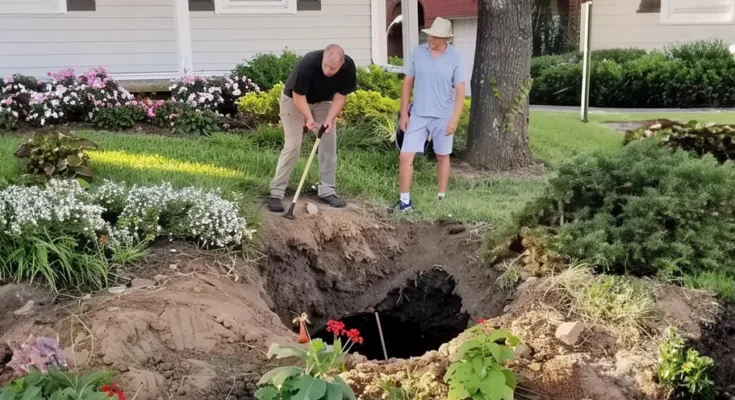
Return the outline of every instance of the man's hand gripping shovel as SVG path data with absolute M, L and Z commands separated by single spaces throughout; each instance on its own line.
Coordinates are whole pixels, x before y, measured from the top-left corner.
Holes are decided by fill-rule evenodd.
M 282 216 L 288 219 L 294 219 L 293 213 L 297 203 L 298 198 L 302 189 L 310 168 L 310 165 L 318 148 L 321 139 L 327 128 L 326 125 L 322 125 L 317 133 L 317 137 L 309 157 L 303 173 L 299 184 L 290 206 L 286 213 Z

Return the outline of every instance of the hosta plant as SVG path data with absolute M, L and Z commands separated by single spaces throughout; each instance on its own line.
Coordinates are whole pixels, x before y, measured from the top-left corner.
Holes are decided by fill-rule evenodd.
M 512 348 L 520 343 L 520 339 L 506 331 L 500 330 L 487 334 L 478 325 L 470 329 L 474 332 L 473 338 L 466 341 L 458 348 L 457 361 L 450 365 L 444 377 L 444 381 L 449 385 L 449 400 L 461 400 L 465 399 L 480 400 L 513 400 L 516 386 L 516 378 L 512 371 L 503 365 L 503 363 L 516 357 Z
M 49 176 L 79 177 L 89 181 L 92 177 L 92 172 L 88 165 L 88 157 L 85 150 L 98 148 L 96 144 L 86 139 L 59 132 L 37 132 L 25 143 L 20 146 L 14 154 L 25 162 L 26 170 L 31 173 Z
M 29 374 L 12 382 L 9 386 L 0 391 L 0 400 L 125 400 L 124 396 L 117 386 L 113 387 L 107 384 L 113 375 L 105 371 L 94 372 L 81 376 L 65 371 L 58 367 L 54 366 L 49 368 L 48 373 L 43 373 L 34 367 L 30 368 Z
M 328 345 L 320 339 L 309 339 L 305 349 L 291 346 L 272 345 L 267 355 L 269 359 L 273 357 L 278 359 L 292 357 L 300 358 L 303 363 L 303 367 L 288 366 L 276 368 L 263 375 L 258 384 L 262 386 L 255 394 L 258 400 L 340 400 L 344 399 L 355 400 L 355 394 L 346 382 L 338 374 L 344 366 L 344 354 L 348 352 L 355 343 L 362 343 L 363 339 L 356 329 L 346 330 L 343 322 L 329 321 L 327 331 L 334 333 L 334 340 L 333 345 Z M 348 338 L 343 345 L 341 336 Z

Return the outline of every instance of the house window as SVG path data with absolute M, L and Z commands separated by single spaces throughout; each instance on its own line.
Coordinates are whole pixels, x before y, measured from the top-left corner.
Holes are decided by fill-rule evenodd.
M 64 14 L 67 10 L 66 0 L 40 0 L 31 2 L 27 0 L 2 0 L 0 3 L 0 14 Z
M 82 11 L 96 11 L 96 0 L 67 0 L 67 11 L 71 12 Z
M 215 6 L 213 0 L 188 0 L 189 7 L 189 11 L 215 11 Z
M 732 24 L 735 20 L 735 0 L 661 0 L 661 7 L 660 20 L 662 24 L 677 25 L 727 24 Z
M 659 13 L 661 10 L 661 0 L 642 0 L 637 11 L 639 13 Z
M 297 10 L 300 11 L 316 11 L 321 10 L 321 0 L 298 0 L 297 3 Z
M 297 11 L 297 0 L 214 0 L 215 8 L 215 13 L 220 14 L 295 14 Z

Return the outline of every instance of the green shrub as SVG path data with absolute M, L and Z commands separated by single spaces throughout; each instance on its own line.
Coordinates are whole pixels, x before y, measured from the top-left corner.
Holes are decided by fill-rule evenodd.
M 664 52 L 653 51 L 647 54 L 644 50 L 626 49 L 597 50 L 592 52 L 591 91 L 590 102 L 592 106 L 643 107 L 725 107 L 735 105 L 735 58 L 722 41 L 697 41 L 668 47 Z M 545 56 L 532 60 L 532 76 L 535 80 L 531 93 L 531 99 L 534 104 L 565 105 L 580 105 L 582 70 L 582 58 L 575 56 Z
M 658 377 L 660 383 L 667 386 L 678 395 L 677 398 L 696 399 L 714 399 L 714 382 L 709 378 L 715 363 L 711 358 L 700 355 L 695 349 L 686 347 L 683 339 L 674 327 L 668 327 L 666 337 L 659 343 L 659 360 Z
M 624 146 L 636 140 L 642 140 L 651 137 L 658 139 L 665 145 L 673 149 L 679 149 L 691 152 L 701 157 L 706 154 L 712 154 L 719 162 L 723 163 L 729 160 L 735 161 L 735 126 L 729 125 L 706 124 L 702 122 L 692 121 L 688 123 L 666 120 L 662 120 L 653 125 L 626 132 L 624 140 Z
M 242 118 L 257 124 L 264 123 L 278 123 L 280 119 L 280 100 L 284 86 L 283 84 L 277 84 L 268 91 L 256 93 L 252 92 L 240 98 L 237 104 L 238 110 Z
M 360 89 L 347 96 L 346 104 L 342 112 L 342 117 L 345 122 L 349 124 L 356 124 L 367 123 L 385 120 L 383 119 L 395 120 L 401 103 L 398 99 L 394 99 L 382 96 L 379 92 L 363 90 Z
M 122 393 L 116 385 L 104 386 L 112 378 L 113 374 L 105 371 L 93 372 L 81 376 L 65 371 L 58 367 L 52 366 L 47 373 L 42 373 L 32 365 L 29 369 L 29 374 L 12 382 L 8 387 L 0 391 L 0 400 L 97 400 L 122 399 Z
M 403 66 L 404 64 L 403 58 L 402 57 L 394 56 L 389 56 L 388 61 L 389 65 Z
M 88 165 L 88 157 L 85 150 L 98 148 L 96 144 L 88 140 L 59 132 L 47 132 L 36 132 L 32 137 L 15 151 L 14 155 L 23 161 L 25 169 L 28 173 L 48 176 L 77 177 L 77 176 L 87 179 L 92 179 L 92 172 Z
M 5 131 L 9 131 L 15 128 L 18 120 L 18 113 L 9 108 L 4 108 L 0 105 L 0 132 Z
M 274 87 L 278 83 L 285 83 L 290 73 L 301 57 L 295 53 L 290 51 L 283 51 L 282 55 L 276 55 L 271 53 L 259 54 L 246 62 L 238 64 L 232 73 L 234 76 L 241 77 L 245 76 L 255 82 L 261 90 L 268 91 Z
M 368 67 L 358 67 L 357 74 L 357 80 L 358 88 L 367 91 L 374 91 L 380 93 L 382 96 L 394 99 L 399 99 L 401 95 L 402 77 L 404 75 L 386 71 L 382 68 L 376 65 L 371 65 Z
M 120 107 L 104 107 L 97 110 L 93 115 L 92 122 L 97 128 L 105 130 L 118 131 L 129 129 L 134 127 L 136 122 L 144 121 L 145 117 L 144 109 L 130 105 L 124 105 Z
M 606 60 L 612 61 L 619 64 L 623 64 L 640 58 L 647 54 L 646 50 L 634 48 L 619 48 L 617 49 L 601 49 L 592 51 L 592 61 L 595 62 Z
M 184 106 L 178 114 L 175 121 L 173 132 L 177 134 L 209 136 L 213 134 L 219 130 L 219 123 L 220 117 L 212 111 L 207 110 L 203 111 L 189 106 Z
M 619 153 L 598 153 L 576 157 L 560 167 L 557 176 L 550 181 L 544 195 L 528 205 L 518 217 L 518 226 L 542 227 L 550 236 L 549 241 L 552 250 L 569 258 L 593 265 L 606 272 L 654 275 L 660 270 L 696 273 L 707 271 L 719 271 L 730 274 L 735 273 L 735 164 L 719 164 L 711 155 L 700 158 L 686 152 L 674 152 L 661 148 L 654 139 L 629 144 Z

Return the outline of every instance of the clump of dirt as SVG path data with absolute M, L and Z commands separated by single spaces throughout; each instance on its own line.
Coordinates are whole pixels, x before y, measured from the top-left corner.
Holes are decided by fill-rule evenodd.
M 730 396 L 735 396 L 735 343 L 732 339 L 735 335 L 735 307 L 729 305 L 720 309 L 716 316 L 712 319 L 701 321 L 701 328 L 702 332 L 698 341 L 695 337 L 692 341 L 700 352 L 703 355 L 711 357 L 715 363 L 715 382 L 722 388 L 726 389 Z

